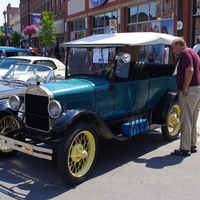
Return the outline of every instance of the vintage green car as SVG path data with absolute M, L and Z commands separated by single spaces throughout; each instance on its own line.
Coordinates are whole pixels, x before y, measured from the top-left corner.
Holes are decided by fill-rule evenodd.
M 98 144 L 102 139 L 114 139 L 123 142 L 144 133 L 148 133 L 155 129 L 161 127 L 162 133 L 165 139 L 172 140 L 176 138 L 180 130 L 180 108 L 178 104 L 178 92 L 176 89 L 176 70 L 175 59 L 171 59 L 170 64 L 163 64 L 155 61 L 154 63 L 147 61 L 147 56 L 141 60 L 140 49 L 146 50 L 153 45 L 170 45 L 172 41 L 175 37 L 167 34 L 157 33 L 120 33 L 112 34 L 94 35 L 74 41 L 68 42 L 61 44 L 67 51 L 65 80 L 53 83 L 48 83 L 44 85 L 31 87 L 26 90 L 23 98 L 13 95 L 8 99 L 0 101 L 0 156 L 7 157 L 13 155 L 18 151 L 41 158 L 51 160 L 54 152 L 57 152 L 57 165 L 59 173 L 63 179 L 71 184 L 78 184 L 86 180 L 91 172 L 97 158 Z

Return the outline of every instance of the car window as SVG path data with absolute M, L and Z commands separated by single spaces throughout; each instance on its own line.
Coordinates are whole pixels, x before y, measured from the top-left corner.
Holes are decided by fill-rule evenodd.
M 9 69 L 12 64 L 19 63 L 30 63 L 30 60 L 20 59 L 7 59 L 3 60 L 0 64 L 0 69 Z
M 6 57 L 17 56 L 30 56 L 29 52 L 21 52 L 16 51 L 12 52 L 5 52 L 6 56 Z
M 27 71 L 28 66 L 21 65 L 23 66 L 19 65 L 21 66 L 17 66 L 16 71 Z
M 49 68 L 48 68 L 44 66 L 39 66 L 34 68 L 36 69 L 34 70 L 39 71 L 49 71 Z
M 54 70 L 57 69 L 57 68 L 53 61 L 47 60 L 39 60 L 32 62 L 35 64 L 40 64 L 48 66 L 53 68 Z
M 31 55 L 27 52 L 18 52 L 18 56 L 29 56 Z
M 16 52 L 4 52 L 6 53 L 6 57 L 17 56 L 18 56 L 18 53 Z

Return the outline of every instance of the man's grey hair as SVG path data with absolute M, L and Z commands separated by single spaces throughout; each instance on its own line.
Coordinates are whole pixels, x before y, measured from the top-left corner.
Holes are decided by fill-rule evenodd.
M 175 45 L 179 43 L 180 45 L 184 47 L 184 46 L 188 46 L 187 45 L 183 37 L 179 37 L 175 39 L 172 41 L 172 45 L 173 43 Z

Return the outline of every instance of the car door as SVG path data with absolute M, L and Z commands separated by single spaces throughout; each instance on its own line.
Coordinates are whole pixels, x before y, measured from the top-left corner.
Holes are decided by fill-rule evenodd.
M 135 80 L 119 83 L 115 84 L 114 93 L 115 93 L 114 114 L 117 115 L 124 115 L 137 113 L 143 111 L 145 111 L 147 109 L 149 94 L 149 80 L 147 79 L 143 80 Z

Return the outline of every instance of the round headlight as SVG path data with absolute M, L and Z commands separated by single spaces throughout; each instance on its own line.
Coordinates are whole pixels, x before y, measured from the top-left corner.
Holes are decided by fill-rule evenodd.
M 56 118 L 60 115 L 61 111 L 61 106 L 59 102 L 55 100 L 54 100 L 50 102 L 49 101 L 48 108 L 49 116 L 53 118 Z
M 12 110 L 15 111 L 19 110 L 19 109 L 21 105 L 21 101 L 19 97 L 15 95 L 14 95 L 10 97 L 9 100 L 9 105 Z

